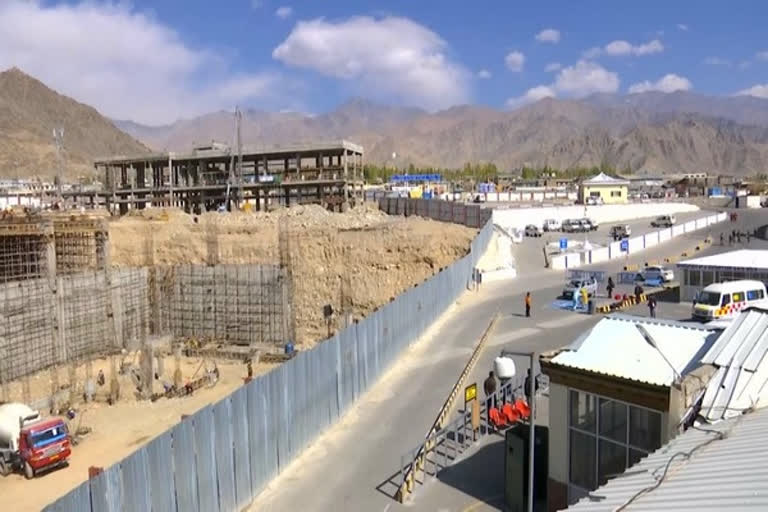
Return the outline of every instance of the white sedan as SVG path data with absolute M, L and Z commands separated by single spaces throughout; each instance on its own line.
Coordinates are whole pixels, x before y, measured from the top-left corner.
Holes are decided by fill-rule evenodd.
M 674 275 L 673 271 L 661 266 L 649 266 L 644 269 L 640 275 L 642 279 L 647 282 L 669 282 L 674 280 Z

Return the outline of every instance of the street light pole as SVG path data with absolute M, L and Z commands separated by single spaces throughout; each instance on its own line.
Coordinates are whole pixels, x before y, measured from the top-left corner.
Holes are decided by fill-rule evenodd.
M 536 385 L 535 364 L 536 352 L 516 352 L 503 349 L 502 354 L 503 356 L 507 355 L 521 357 L 529 357 L 530 379 L 528 383 L 528 389 L 524 390 L 529 402 L 530 411 L 529 436 L 528 487 L 528 504 L 527 508 L 528 512 L 533 512 L 534 508 L 534 468 L 535 432 L 535 413 L 536 409 L 535 392 Z

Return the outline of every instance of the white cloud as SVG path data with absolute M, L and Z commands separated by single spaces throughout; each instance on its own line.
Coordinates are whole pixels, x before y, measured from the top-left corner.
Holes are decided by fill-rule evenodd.
M 551 28 L 547 28 L 538 33 L 535 37 L 536 41 L 556 44 L 560 41 L 561 35 L 559 31 Z
M 684 24 L 677 24 L 677 28 L 682 31 L 688 31 L 689 29 L 688 25 Z
M 737 92 L 736 95 L 746 95 L 755 97 L 768 99 L 768 83 L 766 84 L 759 84 L 744 90 Z
M 585 59 L 593 59 L 601 55 L 616 56 L 643 56 L 663 52 L 664 48 L 663 44 L 657 38 L 644 44 L 634 45 L 624 40 L 616 40 L 609 43 L 602 47 L 594 47 L 589 49 L 582 54 Z
M 478 78 L 483 79 L 488 79 L 492 77 L 492 76 L 491 72 L 485 69 L 481 69 L 483 70 L 478 71 L 477 76 Z
M 512 51 L 506 55 L 505 59 L 505 63 L 508 69 L 514 72 L 520 72 L 523 70 L 525 59 L 524 53 L 517 51 Z
M 720 58 L 716 56 L 711 56 L 704 59 L 704 63 L 708 65 L 721 66 L 730 66 L 731 64 L 730 60 Z
M 545 70 L 547 72 L 552 72 L 560 70 L 562 66 L 559 62 L 553 62 L 546 65 Z
M 209 50 L 193 48 L 180 39 L 179 34 L 152 17 L 136 10 L 128 3 L 89 3 L 51 5 L 21 0 L 2 0 L 0 6 L 0 69 L 16 66 L 60 92 L 93 106 L 107 116 L 152 124 L 158 124 L 215 110 L 232 108 L 235 104 L 258 100 L 272 102 L 283 89 L 277 74 L 264 72 L 237 75 L 233 76 L 226 58 Z
M 759 60 L 766 61 L 768 61 L 768 50 L 764 51 L 761 51 L 756 53 L 755 57 Z
M 655 82 L 645 81 L 633 84 L 629 88 L 629 93 L 641 93 L 651 91 L 657 91 L 665 93 L 670 93 L 676 91 L 686 91 L 692 89 L 692 84 L 687 78 L 674 74 L 667 74 Z
M 619 89 L 620 81 L 617 73 L 609 71 L 598 64 L 590 61 L 580 60 L 575 65 L 569 66 L 561 70 L 558 74 L 554 85 L 554 89 L 559 92 L 578 97 L 600 92 L 601 93 L 614 93 Z
M 446 55 L 447 43 L 431 30 L 407 18 L 391 17 L 377 18 L 362 16 L 336 22 L 328 21 L 322 18 L 299 22 L 288 36 L 272 53 L 273 58 L 291 66 L 308 69 L 352 83 L 354 87 L 370 96 L 388 100 L 397 100 L 431 109 L 443 108 L 465 102 L 469 99 L 470 73 Z
M 279 18 L 284 19 L 286 19 L 292 16 L 293 12 L 293 8 L 289 6 L 281 6 L 275 11 L 275 15 Z
M 595 93 L 614 93 L 619 90 L 620 81 L 617 73 L 609 71 L 598 64 L 590 61 L 580 60 L 575 64 L 562 69 L 557 75 L 554 83 L 549 85 L 539 85 L 528 90 L 523 96 L 511 98 L 506 102 L 507 106 L 514 108 L 537 101 L 546 97 L 554 97 L 561 95 L 568 97 L 582 97 Z
M 511 108 L 515 108 L 538 101 L 544 98 L 556 96 L 555 91 L 549 86 L 540 85 L 527 90 L 523 96 L 508 99 L 505 104 Z

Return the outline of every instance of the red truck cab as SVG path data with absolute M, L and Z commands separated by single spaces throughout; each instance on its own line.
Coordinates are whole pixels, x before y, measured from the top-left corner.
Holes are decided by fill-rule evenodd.
M 43 470 L 66 464 L 71 452 L 71 442 L 67 426 L 61 418 L 47 418 L 24 424 L 20 432 L 19 445 L 19 451 L 25 476 L 30 479 Z

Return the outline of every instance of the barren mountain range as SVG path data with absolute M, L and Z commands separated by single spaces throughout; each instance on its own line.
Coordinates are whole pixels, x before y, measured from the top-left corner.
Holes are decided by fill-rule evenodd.
M 54 128 L 63 130 L 65 178 L 74 179 L 80 176 L 93 174 L 92 162 L 94 158 L 120 153 L 131 154 L 149 151 L 143 144 L 116 128 L 112 122 L 101 115 L 92 107 L 77 102 L 52 90 L 37 80 L 14 68 L 0 73 L 0 177 L 25 178 L 39 177 L 49 179 L 56 174 L 58 160 L 53 133 Z
M 459 106 L 432 114 L 416 108 L 379 105 L 363 99 L 352 99 L 330 112 L 318 115 L 250 110 L 243 111 L 242 136 L 244 145 L 260 147 L 303 142 L 320 142 L 344 138 L 364 145 L 367 161 L 385 165 L 456 168 L 467 162 L 494 162 L 502 169 L 547 165 L 561 169 L 605 164 L 621 170 L 629 169 L 638 174 L 661 174 L 692 172 L 749 175 L 768 171 L 768 100 L 750 97 L 711 97 L 688 92 L 662 93 L 652 92 L 629 95 L 594 95 L 581 100 L 545 99 L 510 112 L 479 106 Z M 0 176 L 53 176 L 57 163 L 52 128 L 63 127 L 68 177 L 89 173 L 93 158 L 117 154 L 130 155 L 155 150 L 189 151 L 194 145 L 233 141 L 234 124 L 232 112 L 216 112 L 164 126 L 145 126 L 129 121 L 110 121 L 91 108 L 59 94 L 15 68 L 0 74 Z
M 683 172 L 704 172 L 740 175 L 749 175 L 768 171 L 768 100 L 750 97 L 711 97 L 685 92 L 666 94 L 653 92 L 625 96 L 595 95 L 582 100 L 546 99 L 513 111 L 501 111 L 479 106 L 461 106 L 435 113 L 414 109 L 378 105 L 362 99 L 352 99 L 332 112 L 315 116 L 247 110 L 243 114 L 242 133 L 244 143 L 258 146 L 345 138 L 363 144 L 368 162 L 401 166 L 409 165 L 457 168 L 468 162 L 490 161 L 505 169 L 547 165 L 557 168 L 587 167 L 604 164 L 622 170 L 629 169 L 638 174 L 665 174 Z M 225 142 L 233 140 L 233 115 L 228 112 L 219 112 L 161 127 L 145 127 L 127 122 L 115 122 L 118 126 L 155 149 L 183 150 L 215 140 Z

